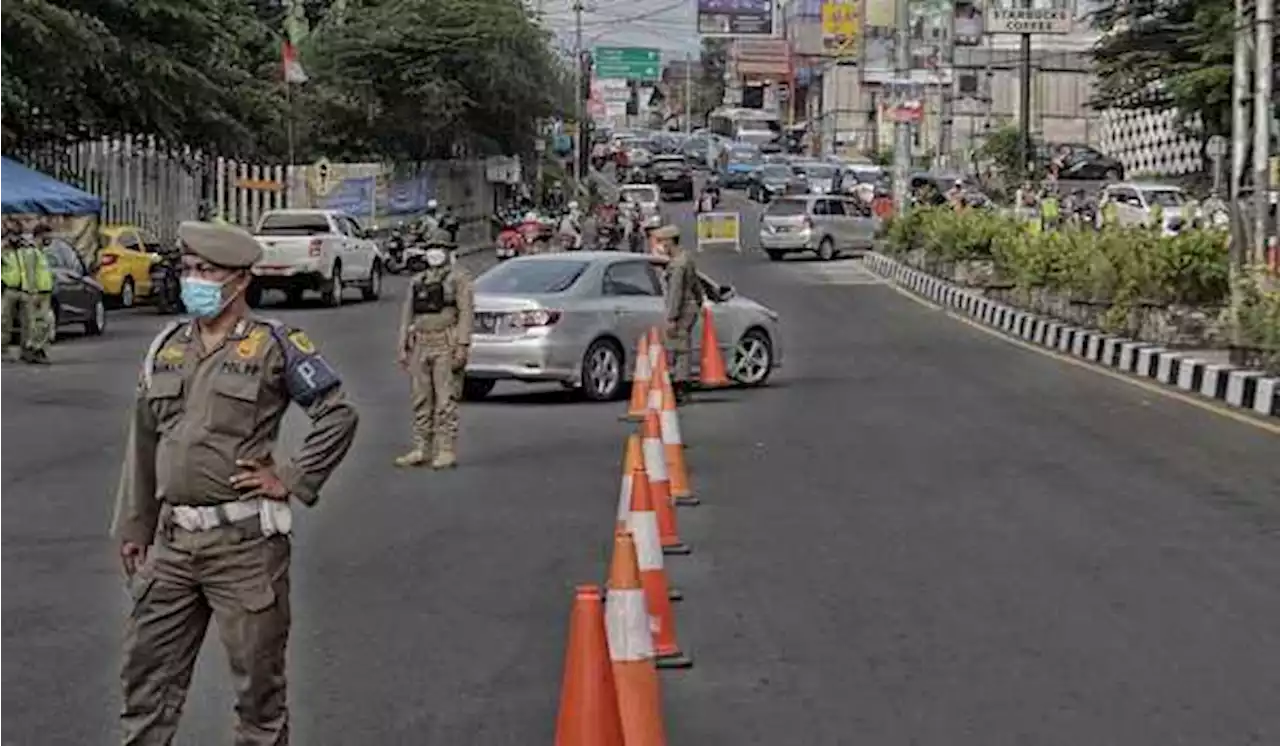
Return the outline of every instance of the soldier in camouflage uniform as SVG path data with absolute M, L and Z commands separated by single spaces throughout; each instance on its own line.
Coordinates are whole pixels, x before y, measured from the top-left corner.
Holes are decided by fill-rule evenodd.
M 450 468 L 456 464 L 457 408 L 463 371 L 466 365 L 473 327 L 473 289 L 471 279 L 451 261 L 453 245 L 437 230 L 429 241 L 427 251 L 428 269 L 413 278 L 402 310 L 398 351 L 399 362 L 411 375 L 413 418 L 413 449 L 394 460 L 397 466 L 419 466 L 430 462 L 434 469 Z
M 673 225 L 667 225 L 654 230 L 651 235 L 655 243 L 654 253 L 667 257 L 665 298 L 666 314 L 666 342 L 669 351 L 674 391 L 677 403 L 685 403 L 690 388 L 692 335 L 704 301 L 704 290 L 693 256 L 679 244 L 679 229 Z

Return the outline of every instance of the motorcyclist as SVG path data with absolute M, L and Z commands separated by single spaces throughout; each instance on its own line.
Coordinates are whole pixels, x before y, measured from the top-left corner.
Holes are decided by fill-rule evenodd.
M 710 179 L 706 184 L 699 198 L 698 205 L 698 212 L 709 212 L 715 210 L 720 200 L 720 191 L 719 186 L 716 180 Z
M 438 202 L 434 199 L 430 199 L 427 203 L 424 215 L 414 223 L 410 232 L 418 243 L 425 244 L 434 231 L 441 226 Z
M 953 183 L 945 195 L 947 203 L 955 210 L 961 209 L 966 206 L 965 198 L 966 194 L 964 184 L 962 180 L 957 179 Z
M 579 204 L 575 201 L 571 201 L 568 205 L 568 210 L 559 222 L 558 231 L 561 247 L 567 250 L 576 250 L 582 248 L 582 234 L 581 227 L 582 219 Z
M 1230 214 L 1227 204 L 1222 198 L 1219 190 L 1215 189 L 1210 192 L 1208 197 L 1200 206 L 1200 212 L 1206 225 L 1215 227 L 1224 228 L 1230 225 Z

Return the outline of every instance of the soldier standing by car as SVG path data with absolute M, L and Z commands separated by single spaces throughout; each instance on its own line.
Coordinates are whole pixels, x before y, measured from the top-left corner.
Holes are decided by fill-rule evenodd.
M 262 250 L 255 239 L 240 228 L 190 221 L 178 228 L 183 247 L 183 300 L 193 319 L 168 325 L 153 341 L 142 365 L 112 523 L 133 602 L 127 621 L 122 675 L 124 744 L 167 744 L 172 741 L 210 617 L 216 620 L 230 665 L 236 700 L 235 744 L 287 744 L 289 733 L 285 660 L 290 621 L 291 498 L 313 506 L 323 485 L 346 454 L 357 430 L 358 414 L 342 393 L 341 379 L 302 331 L 252 316 L 244 297 Z M 313 425 L 295 457 L 278 465 L 273 459 L 281 422 L 291 402 L 304 408 Z
M 410 373 L 413 417 L 413 449 L 395 459 L 396 466 L 409 467 L 430 463 L 436 470 L 456 466 L 456 442 L 458 431 L 458 388 L 466 366 L 472 333 L 474 291 L 470 278 L 450 261 L 450 250 L 436 243 L 426 250 L 427 270 L 413 278 L 402 310 L 398 348 L 398 364 Z
M 666 325 L 665 335 L 670 358 L 676 404 L 685 404 L 690 390 L 692 334 L 705 298 L 704 289 L 692 254 L 680 245 L 680 231 L 675 225 L 666 225 L 651 231 L 657 254 L 667 257 L 665 291 Z

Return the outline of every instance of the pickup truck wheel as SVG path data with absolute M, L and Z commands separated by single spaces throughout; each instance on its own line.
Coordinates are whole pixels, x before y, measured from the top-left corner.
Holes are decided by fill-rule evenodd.
M 332 275 L 330 280 L 326 282 L 322 291 L 322 299 L 326 306 L 337 307 L 342 304 L 342 294 L 344 286 L 341 274 L 341 266 L 336 264 L 332 271 Z
M 376 301 L 380 296 L 382 284 L 382 269 L 381 264 L 375 262 L 371 270 L 370 276 L 367 285 L 362 288 L 362 296 L 365 301 Z

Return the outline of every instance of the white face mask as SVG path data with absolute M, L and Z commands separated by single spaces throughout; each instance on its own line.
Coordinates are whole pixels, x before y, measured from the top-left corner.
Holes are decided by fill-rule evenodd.
M 425 256 L 427 264 L 432 267 L 438 267 L 442 266 L 447 262 L 448 256 L 445 250 L 438 248 L 426 249 Z

